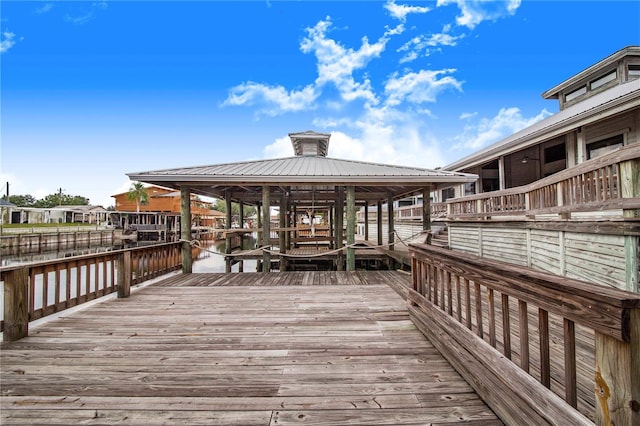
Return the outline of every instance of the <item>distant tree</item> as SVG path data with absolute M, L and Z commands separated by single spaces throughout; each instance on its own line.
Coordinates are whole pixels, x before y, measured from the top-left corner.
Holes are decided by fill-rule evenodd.
M 127 200 L 131 201 L 135 201 L 136 203 L 137 212 L 140 212 L 140 204 L 147 204 L 149 201 L 149 195 L 146 189 L 142 183 L 138 182 L 134 182 L 125 196 Z
M 27 194 L 28 195 L 10 195 L 8 201 L 14 204 L 19 207 L 32 207 L 35 205 L 36 201 L 35 197 L 31 195 Z
M 89 199 L 85 197 L 76 195 L 70 195 L 57 193 L 47 195 L 43 198 L 36 201 L 33 206 L 40 208 L 49 208 L 58 206 L 71 205 L 89 205 Z
M 74 195 L 76 196 L 64 195 L 63 195 L 62 200 L 62 205 L 89 205 L 90 203 L 90 199 L 82 196 Z
M 224 200 L 218 200 L 212 205 L 212 210 L 220 211 L 221 212 L 226 213 L 226 204 Z M 254 215 L 257 213 L 256 207 L 252 206 L 244 205 L 244 216 L 246 217 Z M 232 215 L 239 215 L 240 211 L 239 204 L 237 203 L 232 203 Z

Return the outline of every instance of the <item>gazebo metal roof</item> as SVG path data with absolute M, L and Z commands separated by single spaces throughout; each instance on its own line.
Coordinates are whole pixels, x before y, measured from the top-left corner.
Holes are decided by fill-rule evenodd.
M 296 156 L 292 157 L 159 170 L 133 173 L 128 173 L 129 179 L 175 189 L 186 187 L 196 194 L 218 198 L 230 197 L 234 202 L 242 201 L 250 204 L 260 201 L 262 187 L 266 185 L 276 188 L 273 193 L 277 200 L 278 194 L 286 194 L 291 197 L 330 201 L 335 200 L 336 186 L 355 186 L 358 202 L 367 202 L 386 201 L 390 196 L 396 199 L 422 193 L 425 187 L 436 189 L 477 180 L 477 175 L 455 172 L 330 158 L 325 156 L 329 135 L 306 131 L 303 138 L 299 138 L 300 133 L 290 135 Z M 300 144 L 300 140 L 317 142 L 318 146 L 312 150 L 315 154 L 305 153 Z

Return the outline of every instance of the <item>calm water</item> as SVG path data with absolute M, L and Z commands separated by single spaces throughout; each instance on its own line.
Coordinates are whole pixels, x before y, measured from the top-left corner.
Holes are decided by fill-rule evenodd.
M 8 266 L 48 260 L 58 259 L 87 254 L 106 252 L 124 248 L 150 244 L 148 243 L 113 246 L 90 246 L 62 249 L 58 251 L 44 251 L 36 253 L 10 252 L 6 249 L 2 249 L 2 266 Z M 223 254 L 226 246 L 225 241 L 201 240 L 202 250 L 194 257 L 193 272 L 198 273 L 212 273 L 225 272 L 225 263 Z M 42 307 L 43 285 L 42 275 L 38 275 L 35 279 L 35 309 Z M 66 294 L 65 283 L 67 279 L 66 274 L 70 274 L 70 282 L 75 283 L 78 271 L 73 268 L 68 271 L 60 271 L 61 295 Z M 242 246 L 245 251 L 255 248 L 256 242 L 255 237 L 244 237 Z M 89 275 L 94 277 L 95 265 L 81 266 L 80 275 L 84 290 L 84 279 L 87 275 L 84 268 L 89 268 Z M 255 272 L 257 263 L 255 260 L 246 260 L 243 265 L 243 270 L 247 272 Z M 0 280 L 0 317 L 3 316 L 4 283 Z M 55 298 L 55 286 L 49 286 L 47 297 L 50 304 Z M 76 288 L 74 284 L 71 288 L 71 297 L 76 297 Z M 231 272 L 238 272 L 240 264 L 234 264 Z M 92 292 L 95 288 L 95 283 L 91 282 L 89 287 Z M 107 279 L 111 279 L 109 271 Z
M 192 271 L 195 273 L 212 273 L 225 272 L 225 263 L 224 256 L 219 254 L 225 252 L 226 244 L 224 240 L 216 241 L 209 241 L 205 240 L 200 243 L 207 250 L 201 250 L 199 255 L 194 260 Z M 243 250 L 250 250 L 256 248 L 256 239 L 253 237 L 244 237 L 242 246 Z M 245 260 L 243 264 L 243 272 L 255 272 L 257 263 L 255 260 Z M 238 272 L 239 264 L 232 265 L 232 272 Z
M 101 245 L 77 244 L 74 248 L 72 245 L 56 250 L 30 251 L 18 248 L 11 249 L 1 249 L 0 254 L 0 266 L 11 266 L 44 261 L 67 258 L 75 256 L 107 252 L 120 249 L 152 245 L 148 242 L 139 242 L 126 244 L 99 246 Z M 215 241 L 211 239 L 200 239 L 202 248 L 194 259 L 193 272 L 225 272 L 225 266 L 224 257 L 220 254 L 225 252 L 226 244 L 224 240 Z M 255 249 L 256 243 L 255 237 L 248 236 L 243 239 L 243 250 Z M 257 261 L 244 261 L 244 271 L 251 272 L 255 271 Z M 231 267 L 234 272 L 238 270 L 238 264 Z

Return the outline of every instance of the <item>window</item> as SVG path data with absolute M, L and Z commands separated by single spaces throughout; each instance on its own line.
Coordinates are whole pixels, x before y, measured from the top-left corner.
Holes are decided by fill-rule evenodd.
M 544 149 L 544 163 L 546 164 L 562 160 L 566 160 L 566 156 L 565 143 L 560 143 L 562 144 L 555 145 Z
M 622 146 L 623 146 L 624 140 L 623 135 L 622 134 L 612 137 L 599 141 L 591 143 L 587 145 L 588 159 L 592 159 L 612 151 Z
M 614 81 L 617 77 L 617 72 L 615 69 L 614 71 L 607 74 L 597 79 L 590 82 L 590 90 L 594 90 L 602 86 L 611 81 Z
M 464 184 L 464 195 L 466 196 L 471 195 L 475 195 L 476 191 L 476 183 L 474 182 L 469 182 Z
M 640 78 L 640 64 L 629 64 L 628 67 L 628 80 L 634 80 Z
M 586 93 L 587 91 L 586 85 L 581 87 L 565 95 L 565 102 L 568 102 Z
M 442 202 L 443 202 L 450 198 L 454 198 L 455 196 L 455 189 L 453 188 L 447 188 L 442 190 Z

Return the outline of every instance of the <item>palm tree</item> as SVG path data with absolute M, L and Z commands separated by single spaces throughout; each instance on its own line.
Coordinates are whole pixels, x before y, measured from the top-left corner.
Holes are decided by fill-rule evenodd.
M 147 190 L 142 183 L 138 182 L 134 182 L 131 186 L 129 190 L 125 195 L 127 200 L 136 202 L 137 212 L 140 213 L 140 204 L 146 204 L 149 200 L 149 196 Z

